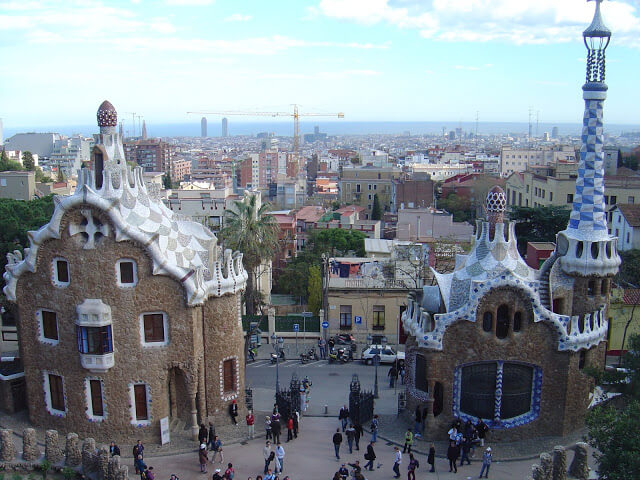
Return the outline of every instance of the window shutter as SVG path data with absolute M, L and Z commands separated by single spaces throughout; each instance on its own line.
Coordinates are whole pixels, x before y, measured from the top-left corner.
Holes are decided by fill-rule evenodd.
M 93 416 L 104 416 L 102 394 L 102 386 L 100 380 L 90 380 L 90 392 L 92 411 Z
M 148 420 L 147 397 L 146 384 L 138 384 L 134 386 L 134 393 L 136 416 L 136 420 Z

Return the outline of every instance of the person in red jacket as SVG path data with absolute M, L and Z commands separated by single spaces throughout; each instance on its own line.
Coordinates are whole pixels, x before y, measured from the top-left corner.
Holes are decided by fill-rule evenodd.
M 251 410 L 249 410 L 247 415 L 246 416 L 246 422 L 248 429 L 248 434 L 249 438 L 253 439 L 255 434 L 255 419 L 253 414 Z
M 288 442 L 293 439 L 293 435 L 294 423 L 293 418 L 290 416 L 287 421 L 287 442 Z

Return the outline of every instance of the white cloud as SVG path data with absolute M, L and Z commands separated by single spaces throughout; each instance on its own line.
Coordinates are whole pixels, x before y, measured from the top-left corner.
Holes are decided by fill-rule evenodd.
M 235 13 L 226 18 L 225 21 L 230 22 L 243 22 L 250 21 L 253 17 L 250 15 L 243 15 L 239 13 Z
M 366 0 L 320 0 L 317 7 L 311 7 L 309 11 L 312 15 L 323 15 L 345 21 L 351 21 L 367 25 L 386 23 L 402 28 L 418 29 L 422 37 L 445 41 L 470 41 L 479 42 L 496 41 L 518 44 L 562 43 L 576 40 L 593 17 L 594 5 L 580 0 Z M 615 42 L 640 48 L 640 13 L 632 0 L 612 0 L 603 5 L 602 10 L 605 23 L 613 30 Z
M 172 6 L 206 6 L 212 4 L 216 0 L 165 0 L 165 4 Z
M 304 80 L 321 79 L 325 80 L 344 79 L 357 76 L 366 76 L 368 77 L 381 75 L 381 72 L 373 70 L 361 69 L 351 69 L 349 70 L 325 72 L 303 73 L 266 73 L 257 75 L 257 78 L 264 79 L 300 80 Z

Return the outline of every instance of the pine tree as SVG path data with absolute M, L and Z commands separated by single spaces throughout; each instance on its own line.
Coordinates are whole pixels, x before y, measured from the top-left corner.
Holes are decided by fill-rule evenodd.
M 382 211 L 380 203 L 378 196 L 378 194 L 374 194 L 373 204 L 371 218 L 373 220 L 381 220 L 382 216 Z
M 35 162 L 32 153 L 29 151 L 25 151 L 22 155 L 22 164 L 25 169 L 29 171 L 34 171 L 35 169 Z

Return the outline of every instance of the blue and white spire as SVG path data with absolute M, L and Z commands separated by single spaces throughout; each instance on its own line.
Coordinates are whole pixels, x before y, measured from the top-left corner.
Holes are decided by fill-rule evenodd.
M 620 260 L 615 250 L 615 238 L 611 237 L 608 232 L 604 195 L 603 106 L 608 87 L 605 82 L 605 51 L 610 42 L 611 32 L 604 24 L 600 9 L 601 0 L 595 0 L 596 8 L 592 23 L 582 34 L 587 51 L 586 83 L 582 86 L 585 109 L 583 120 L 582 141 L 575 195 L 567 229 L 557 235 L 557 251 L 561 258 L 561 264 L 565 273 L 585 275 L 611 275 L 616 273 Z

